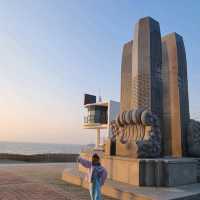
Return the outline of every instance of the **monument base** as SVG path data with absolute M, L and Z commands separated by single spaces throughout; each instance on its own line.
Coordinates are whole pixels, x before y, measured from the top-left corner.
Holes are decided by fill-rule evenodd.
M 163 158 L 157 159 L 136 159 L 124 157 L 112 156 L 106 156 L 104 155 L 101 159 L 101 163 L 106 169 L 108 173 L 108 178 L 112 180 L 121 182 L 135 186 L 162 186 L 171 187 L 197 183 L 197 160 L 188 158 L 170 159 Z M 87 174 L 87 169 L 86 169 L 79 165 L 79 171 Z M 81 154 L 81 157 L 85 157 L 83 158 L 88 159 L 91 157 L 87 154 Z
M 105 184 L 102 188 L 102 193 L 107 196 L 122 200 L 156 200 L 194 200 L 200 199 L 200 183 L 176 187 L 170 188 L 172 187 L 141 187 L 133 186 L 129 184 L 127 184 L 109 179 L 108 179 Z M 62 177 L 63 180 L 69 183 L 76 184 L 74 185 L 85 187 L 83 188 L 88 188 L 88 183 L 85 181 L 84 176 L 85 178 L 85 173 L 81 172 L 76 168 L 72 169 L 68 169 L 64 170 Z M 127 169 L 122 170 L 125 172 L 126 170 Z

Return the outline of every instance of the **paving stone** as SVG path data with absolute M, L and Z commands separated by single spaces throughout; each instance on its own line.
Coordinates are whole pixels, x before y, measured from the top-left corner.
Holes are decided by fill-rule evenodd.
M 88 190 L 70 184 L 66 184 L 65 182 L 61 180 L 61 175 L 63 170 L 67 167 L 71 168 L 74 164 L 59 163 L 54 164 L 12 164 L 6 165 L 0 164 L 0 200 L 88 200 L 90 199 Z M 110 198 L 104 197 L 104 200 L 113 200 Z

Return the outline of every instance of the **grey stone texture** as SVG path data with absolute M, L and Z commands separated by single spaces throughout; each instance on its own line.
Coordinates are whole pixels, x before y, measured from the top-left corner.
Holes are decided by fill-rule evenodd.
M 124 111 L 130 111 L 133 109 L 137 110 L 142 109 L 146 109 L 150 111 L 159 118 L 158 119 L 162 124 L 162 93 L 161 70 L 161 62 L 162 58 L 161 43 L 161 39 L 159 23 L 150 17 L 146 17 L 139 20 L 135 27 L 134 40 L 129 42 L 124 45 L 123 50 L 121 70 L 121 88 L 120 111 L 121 115 Z M 147 149 L 149 149 L 148 157 L 155 157 L 155 155 L 150 155 L 150 154 L 157 149 L 150 147 L 155 146 L 155 142 L 151 142 L 154 140 L 149 140 L 145 141 L 142 139 L 136 138 L 137 132 L 137 125 L 135 130 L 133 127 L 128 127 L 122 134 L 129 135 L 127 136 L 136 141 L 141 152 L 147 152 Z M 158 157 L 160 154 L 160 147 L 156 154 Z M 160 142 L 156 141 L 156 145 L 160 146 Z M 146 154 L 141 154 L 142 157 L 148 154 L 144 153 Z M 159 141 L 160 139 L 160 129 L 159 131 Z M 118 148 L 118 145 L 115 146 Z
M 196 157 L 200 157 L 200 122 L 195 120 L 191 119 L 189 123 L 188 132 L 188 155 L 191 156 Z
M 161 119 L 162 113 L 162 96 L 161 73 L 161 66 L 162 58 L 161 43 L 161 39 L 159 23 L 150 17 L 146 17 L 139 20 L 135 27 L 134 40 L 129 42 L 124 45 L 123 50 L 121 70 L 121 97 L 120 101 L 121 105 L 120 110 L 121 112 L 131 110 L 129 109 L 147 108 L 155 114 Z
M 192 184 L 181 186 L 173 187 L 141 187 L 135 186 L 121 182 L 117 181 L 114 181 L 108 178 L 105 184 L 102 188 L 102 193 L 108 196 L 110 196 L 116 199 L 125 200 L 179 200 L 199 200 L 200 198 L 200 184 Z M 88 184 L 86 182 L 85 177 L 85 173 L 81 173 L 76 169 L 66 169 L 63 173 L 62 179 L 67 182 L 70 182 L 76 185 L 86 187 L 88 188 Z
M 161 72 L 162 54 L 161 47 L 161 41 L 160 28 L 159 23 L 150 17 L 146 17 L 141 19 L 140 19 L 135 28 L 134 41 L 133 49 L 132 68 L 132 99 L 132 108 L 136 109 L 141 107 L 149 109 L 152 113 L 158 116 L 161 122 L 162 114 L 162 95 Z
M 143 186 L 162 186 L 171 187 L 197 183 L 197 161 L 193 159 L 145 159 L 139 161 L 140 163 L 140 185 Z
M 126 157 L 128 155 L 135 158 L 152 158 L 159 157 L 161 152 L 161 138 L 160 125 L 157 116 L 153 114 L 149 111 L 147 109 L 143 109 L 139 108 L 134 110 L 126 111 L 119 113 L 115 120 L 111 123 L 112 135 L 113 133 L 112 139 L 125 145 L 123 148 L 127 153 Z M 116 148 L 117 146 L 117 155 L 121 156 L 125 155 L 122 149 L 122 145 L 117 143 Z M 130 150 L 133 153 L 129 153 Z M 118 138 L 118 140 L 115 139 Z
M 172 33 L 165 36 L 161 39 L 160 28 L 159 23 L 150 17 L 146 17 L 141 19 L 140 19 L 136 25 L 133 39 L 124 45 L 123 50 L 121 69 L 121 87 L 120 112 L 121 120 L 124 120 L 123 129 L 121 127 L 121 135 L 126 138 L 123 140 L 117 137 L 117 141 L 126 141 L 131 140 L 137 143 L 139 148 L 141 151 L 148 146 L 149 142 L 142 137 L 138 137 L 137 122 L 135 129 L 133 125 L 129 126 L 129 121 L 128 117 L 130 112 L 134 110 L 144 109 L 149 111 L 158 118 L 161 135 L 161 156 L 167 156 L 178 157 L 190 155 L 191 156 L 196 156 L 196 152 L 200 152 L 200 147 L 195 146 L 195 152 L 190 145 L 196 142 L 192 141 L 193 135 L 197 136 L 197 132 L 191 133 L 192 126 L 188 129 L 190 120 L 189 105 L 188 88 L 187 67 L 186 54 L 183 39 L 181 36 L 176 33 Z M 121 148 L 120 145 L 116 144 L 116 152 L 120 152 Z M 131 153 L 123 153 L 123 155 L 131 155 Z M 190 130 L 189 137 L 187 131 Z M 140 135 L 143 136 L 142 130 Z
M 187 155 L 187 132 L 190 115 L 189 114 L 188 86 L 187 73 L 187 66 L 185 50 L 184 43 L 182 37 L 176 33 L 172 33 L 167 35 L 162 38 L 162 70 L 163 92 L 163 139 L 164 155 L 177 156 Z
M 198 160 L 197 167 L 197 180 L 199 184 L 200 182 L 200 157 L 196 158 L 197 162 Z
M 124 45 L 123 50 L 122 56 L 121 73 L 121 94 L 120 101 L 121 99 L 120 108 L 120 112 L 126 111 L 130 110 L 131 106 L 131 100 L 133 100 L 129 97 L 131 97 L 132 83 L 132 55 L 133 41 L 130 41 Z

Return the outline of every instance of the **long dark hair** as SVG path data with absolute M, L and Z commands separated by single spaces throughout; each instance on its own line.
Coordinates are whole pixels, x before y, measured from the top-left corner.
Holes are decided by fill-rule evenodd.
M 92 160 L 92 165 L 97 166 L 101 165 L 100 162 L 100 158 L 98 154 L 96 152 L 94 155 L 93 153 Z

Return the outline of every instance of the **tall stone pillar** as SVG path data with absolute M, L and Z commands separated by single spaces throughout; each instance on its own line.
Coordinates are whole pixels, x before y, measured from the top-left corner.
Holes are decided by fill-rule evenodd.
M 133 41 L 130 41 L 125 44 L 124 44 L 122 56 L 121 73 L 121 89 L 120 106 L 120 112 L 127 111 L 131 109 L 132 84 L 132 51 Z
M 132 108 L 136 109 L 137 108 L 143 107 L 147 108 L 159 117 L 161 123 L 162 121 L 162 92 L 161 71 L 162 57 L 160 28 L 159 23 L 150 17 L 141 18 L 136 25 L 135 30 L 132 61 L 132 104 Z
M 185 49 L 183 40 L 181 36 L 175 33 L 172 33 L 162 38 L 162 68 L 163 90 L 163 95 L 163 129 L 164 149 L 164 155 L 175 156 L 179 156 L 186 155 L 187 149 L 187 130 L 190 116 L 189 115 L 188 85 L 187 74 L 187 66 Z
M 128 111 L 132 109 L 136 109 L 143 108 L 147 109 L 159 117 L 161 123 L 162 121 L 162 91 L 161 72 L 162 56 L 161 43 L 161 39 L 159 23 L 153 19 L 149 17 L 144 18 L 140 19 L 135 28 L 134 40 L 129 42 L 125 44 L 123 49 L 121 77 L 121 98 L 120 102 L 121 106 L 120 109 L 121 113 L 124 111 Z M 125 130 L 123 130 L 123 134 L 128 135 L 130 143 L 121 143 L 117 137 L 116 144 L 116 155 L 121 156 L 134 157 L 138 157 L 137 144 L 134 143 L 134 140 L 140 140 L 138 134 L 138 127 L 130 127 Z M 143 134 L 142 132 L 139 134 Z

